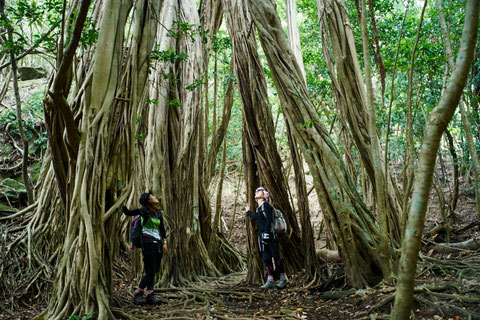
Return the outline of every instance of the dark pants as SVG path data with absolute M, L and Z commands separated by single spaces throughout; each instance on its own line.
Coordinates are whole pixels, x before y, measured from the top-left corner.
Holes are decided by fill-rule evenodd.
M 160 243 L 151 243 L 147 244 L 144 244 L 142 252 L 143 254 L 143 261 L 145 274 L 140 281 L 139 288 L 149 290 L 153 290 L 155 281 L 155 273 L 159 272 L 160 268 L 160 264 L 162 256 L 162 248 Z
M 278 240 L 271 233 L 269 241 L 262 241 L 261 236 L 258 237 L 259 250 L 261 255 L 261 257 L 265 264 L 268 277 L 269 276 L 275 276 L 275 278 L 278 278 L 280 274 L 285 273 L 283 262 L 280 258 L 280 254 Z M 273 271 L 273 263 L 272 258 L 275 262 L 276 267 Z

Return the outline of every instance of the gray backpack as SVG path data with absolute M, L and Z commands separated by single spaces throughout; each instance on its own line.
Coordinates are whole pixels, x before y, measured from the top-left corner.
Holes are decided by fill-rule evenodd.
M 281 211 L 275 208 L 273 208 L 274 219 L 273 226 L 272 226 L 275 233 L 279 234 L 277 235 L 282 235 L 287 233 L 287 224 L 285 220 Z

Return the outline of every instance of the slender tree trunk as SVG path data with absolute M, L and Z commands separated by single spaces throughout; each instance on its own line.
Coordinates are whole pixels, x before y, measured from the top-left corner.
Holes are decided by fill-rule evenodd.
M 373 92 L 371 71 L 366 18 L 366 0 L 362 0 L 361 15 L 364 60 L 367 95 L 366 103 L 369 115 L 369 131 L 371 143 L 373 168 L 375 173 L 376 195 L 378 215 L 380 223 L 380 243 L 379 247 L 383 274 L 386 282 L 390 281 L 391 270 L 390 266 L 391 262 L 388 231 L 387 211 L 386 198 L 387 194 L 382 167 L 379 144 L 377 136 L 377 131 L 375 110 L 373 96 Z
M 226 156 L 226 140 L 224 140 L 223 144 L 222 161 L 222 165 L 220 174 L 219 178 L 219 182 L 216 196 L 215 209 L 215 213 L 214 220 L 212 228 L 212 234 L 210 238 L 210 242 L 208 247 L 209 251 L 209 254 L 212 259 L 215 264 L 217 262 L 214 260 L 218 257 L 216 252 L 218 248 L 214 240 L 217 233 L 221 231 L 219 229 L 221 217 L 223 211 L 222 206 L 222 193 L 224 180 L 225 176 Z
M 314 232 L 310 218 L 310 211 L 303 165 L 303 161 L 300 150 L 294 140 L 290 129 L 287 122 L 287 130 L 293 166 L 294 168 L 297 204 L 302 232 L 302 245 L 305 249 L 305 265 L 304 263 L 305 272 L 304 276 L 305 280 L 315 280 L 321 273 L 321 264 L 316 253 L 314 238 Z
M 287 123 L 286 125 L 293 166 L 295 174 L 295 178 L 297 205 L 299 214 L 302 233 L 302 247 L 305 248 L 305 280 L 316 279 L 321 267 L 320 262 L 316 254 L 314 241 L 313 230 L 310 219 L 310 212 L 302 157 L 296 142 Z M 306 78 L 302 55 L 302 52 L 297 21 L 296 4 L 296 0 L 286 0 L 287 21 L 288 31 L 288 37 L 289 43 L 301 71 L 306 86 Z M 286 179 L 288 182 L 288 175 Z
M 263 278 L 263 265 L 261 261 L 258 246 L 258 236 L 256 231 L 258 227 L 256 221 L 252 221 L 245 213 L 244 215 L 247 238 L 247 273 L 246 282 L 250 284 L 254 284 L 262 282 Z M 254 200 L 256 187 L 259 185 L 259 178 L 257 174 L 257 166 L 254 157 L 254 153 L 247 137 L 247 131 L 245 127 L 246 125 L 244 121 L 242 121 L 242 147 L 243 161 L 245 169 L 246 203 L 247 202 L 250 208 L 255 208 L 255 204 Z
M 403 210 L 401 226 L 402 234 L 403 235 L 407 219 L 407 215 L 409 211 L 409 199 L 413 185 L 414 175 L 414 170 L 415 148 L 413 136 L 413 113 L 412 106 L 413 84 L 413 78 L 415 62 L 415 56 L 419 41 L 425 11 L 428 0 L 425 0 L 421 13 L 415 42 L 412 52 L 410 62 L 410 67 L 408 75 L 407 102 L 406 103 L 407 108 L 406 115 L 406 158 L 405 156 L 406 175 L 404 178 L 404 183 L 405 187 L 403 191 Z
M 438 147 L 441 137 L 453 115 L 459 102 L 468 77 L 469 69 L 472 63 L 477 37 L 480 1 L 470 0 L 466 3 L 464 28 L 462 34 L 461 44 L 455 68 L 450 78 L 447 88 L 438 105 L 432 112 L 426 127 L 421 148 L 410 212 L 404 239 L 402 245 L 402 252 L 399 264 L 398 281 L 394 307 L 392 311 L 392 319 L 399 320 L 409 319 L 412 305 L 416 266 L 420 247 L 429 195 Z
M 471 154 L 472 158 L 474 177 L 474 186 L 476 202 L 476 206 L 477 216 L 480 217 L 480 163 L 472 131 L 472 126 L 469 119 L 469 115 L 465 107 L 463 100 L 461 98 L 459 105 L 461 116 L 462 121 L 464 128 L 468 147 Z M 445 46 L 446 55 L 448 60 L 448 65 L 452 73 L 454 70 L 454 64 L 453 55 L 449 32 L 448 31 L 443 12 L 441 0 L 437 0 L 436 3 L 438 10 Z
M 205 160 L 205 167 L 204 182 L 207 187 L 210 185 L 212 179 L 215 174 L 215 168 L 217 160 L 217 156 L 223 141 L 225 139 L 228 127 L 231 117 L 231 113 L 233 105 L 234 99 L 234 85 L 233 80 L 230 80 L 227 90 L 224 96 L 223 108 L 222 115 L 222 119 L 220 123 L 217 127 L 211 141 L 210 147 L 207 153 Z
M 237 185 L 236 189 L 235 194 L 234 204 L 233 211 L 229 227 L 229 232 L 227 238 L 228 239 L 230 239 L 233 231 L 235 219 L 236 217 L 236 211 L 238 202 L 237 202 L 241 184 L 242 179 L 243 163 L 243 161 L 240 169 Z
M 202 45 L 202 49 L 205 59 L 204 77 L 205 91 L 205 102 L 204 106 L 205 110 L 202 110 L 204 117 L 199 117 L 199 129 L 200 131 L 198 141 L 199 141 L 198 162 L 199 188 L 198 192 L 199 198 L 199 214 L 201 234 L 203 240 L 206 244 L 210 243 L 210 237 L 212 233 L 212 213 L 208 191 L 211 179 L 214 173 L 214 169 L 210 172 L 208 168 L 209 160 L 208 149 L 212 154 L 214 151 L 214 157 L 215 161 L 221 143 L 214 143 L 213 140 L 216 136 L 212 136 L 211 148 L 208 148 L 209 134 L 209 106 L 210 102 L 209 91 L 209 66 L 211 50 L 215 36 L 218 30 L 222 12 L 220 0 L 213 1 L 201 1 L 199 10 L 201 18 L 200 22 L 204 29 L 209 31 L 208 35 Z M 215 163 L 212 167 L 215 168 Z
M 454 212 L 457 204 L 459 192 L 459 161 L 454 144 L 452 135 L 448 129 L 445 131 L 449 145 L 449 150 L 452 157 L 453 177 L 453 189 L 451 197 L 449 203 L 449 208 L 452 215 L 453 220 L 455 221 L 455 216 Z
M 377 26 L 375 18 L 374 4 L 374 0 L 368 0 L 370 16 L 370 18 L 372 25 L 373 36 L 375 47 L 374 55 L 377 68 L 380 75 L 381 86 L 382 90 L 382 105 L 384 105 L 385 87 L 385 83 L 386 73 L 382 57 L 380 51 L 380 46 L 379 42 Z
M 69 21 L 75 21 L 71 24 L 63 26 L 61 39 L 59 48 L 57 52 L 57 69 L 48 91 L 44 99 L 44 115 L 55 174 L 62 201 L 65 207 L 67 204 L 67 192 L 72 192 L 72 185 L 68 183 L 70 174 L 69 169 L 75 168 L 80 140 L 80 136 L 78 125 L 75 120 L 74 113 L 80 109 L 80 104 L 71 108 L 67 100 L 68 95 L 71 85 L 72 64 L 76 49 L 77 49 L 90 5 L 90 0 L 79 0 L 76 2 L 72 3 L 72 8 L 78 8 L 75 20 L 69 15 Z M 64 29 L 68 29 L 73 28 L 67 47 L 63 50 L 63 35 Z M 63 19 L 67 20 L 64 14 Z
M 384 166 L 384 171 L 388 177 L 388 155 L 389 139 L 391 128 L 391 114 L 394 97 L 394 94 L 396 69 L 401 42 L 406 19 L 410 3 L 410 0 L 408 0 L 406 6 L 405 13 L 402 21 L 402 25 L 399 34 L 397 48 L 395 56 L 392 74 L 390 93 L 390 100 L 388 108 L 387 126 L 385 140 Z
M 284 114 L 308 164 L 313 177 L 317 196 L 329 229 L 335 236 L 335 240 L 345 265 L 347 280 L 353 287 L 361 287 L 381 281 L 380 260 L 378 253 L 378 230 L 375 224 L 374 218 L 361 199 L 351 178 L 346 171 L 345 166 L 335 145 L 329 136 L 328 132 L 322 125 L 315 109 L 309 98 L 308 94 L 295 58 L 290 49 L 274 4 L 271 0 L 249 0 L 249 8 L 258 30 L 263 49 L 266 55 L 275 85 L 278 91 Z
M 288 37 L 290 44 L 290 46 L 295 56 L 304 79 L 306 84 L 306 78 L 304 66 L 303 61 L 302 52 L 298 27 L 297 19 L 296 4 L 296 0 L 286 0 L 287 25 L 288 29 Z
M 18 85 L 17 64 L 14 49 L 14 47 L 11 47 L 9 50 L 11 67 L 13 78 L 13 84 L 15 97 L 16 107 L 16 114 L 19 131 L 23 146 L 22 157 L 22 176 L 27 196 L 28 205 L 32 205 L 34 201 L 33 189 L 28 170 L 29 144 L 23 127 L 22 106 L 19 87 Z M 5 15 L 4 10 L 5 5 L 4 0 L 0 0 L 0 16 L 4 16 L 5 20 L 4 20 L 7 24 L 7 30 L 8 38 L 12 46 L 14 45 L 13 34 L 13 28 L 10 24 Z

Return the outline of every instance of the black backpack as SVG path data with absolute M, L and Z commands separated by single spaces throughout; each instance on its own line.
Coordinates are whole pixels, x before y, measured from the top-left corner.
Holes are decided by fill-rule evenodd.
M 130 240 L 132 244 L 132 250 L 134 248 L 133 247 L 142 248 L 143 246 L 142 240 L 143 236 L 143 228 L 144 222 L 141 216 L 139 215 L 134 219 L 130 234 Z

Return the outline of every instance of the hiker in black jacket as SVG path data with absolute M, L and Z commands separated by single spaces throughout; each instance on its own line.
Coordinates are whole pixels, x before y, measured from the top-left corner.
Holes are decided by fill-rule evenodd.
M 273 230 L 274 216 L 273 207 L 268 202 L 268 193 L 264 188 L 260 187 L 255 190 L 255 199 L 257 203 L 256 213 L 252 213 L 247 203 L 246 212 L 251 219 L 257 220 L 258 224 L 258 240 L 259 250 L 266 267 L 267 277 L 267 282 L 259 288 L 261 288 L 266 290 L 275 288 L 282 289 L 286 287 L 287 283 L 283 262 L 280 258 L 279 247 L 277 236 Z M 275 284 L 273 274 L 273 264 L 272 259 L 274 259 L 276 268 L 275 271 L 280 274 L 280 280 L 278 284 Z
M 159 205 L 159 200 L 149 192 L 142 194 L 139 201 L 142 207 L 129 211 L 125 205 L 122 209 L 123 213 L 128 216 L 141 216 L 141 223 L 143 223 L 142 234 L 142 244 L 143 262 L 145 274 L 142 278 L 134 294 L 133 303 L 141 305 L 146 304 L 157 304 L 159 301 L 154 296 L 153 290 L 155 281 L 155 273 L 159 272 L 162 255 L 167 252 L 166 233 L 163 218 L 163 213 Z M 142 297 L 146 288 L 146 298 Z

